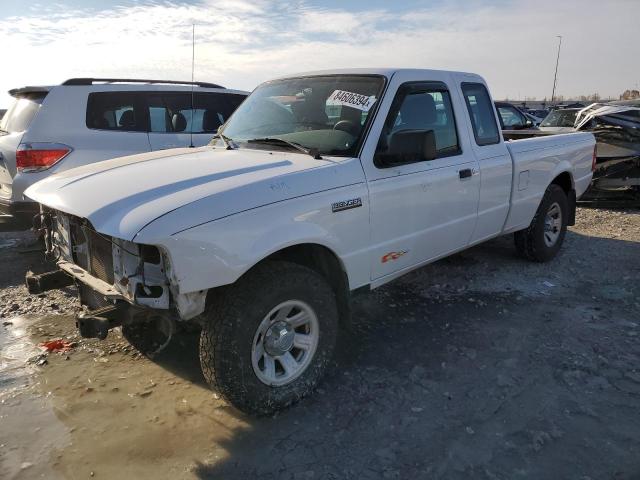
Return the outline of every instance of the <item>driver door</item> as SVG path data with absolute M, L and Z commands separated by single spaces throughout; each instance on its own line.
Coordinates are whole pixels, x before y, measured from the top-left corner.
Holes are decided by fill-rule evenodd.
M 446 72 L 433 72 L 433 80 L 414 79 L 408 72 L 393 77 L 389 92 L 396 91 L 392 101 L 387 98 L 381 109 L 389 112 L 386 119 L 377 118 L 364 152 L 363 161 L 369 187 L 372 249 L 371 254 L 371 279 L 384 283 L 385 278 L 465 247 L 469 242 L 476 224 L 480 185 L 478 164 L 470 144 L 459 96 L 449 90 L 450 80 Z M 379 161 L 387 155 L 389 146 L 402 137 L 393 137 L 400 132 L 433 131 L 435 138 L 435 158 L 393 163 Z

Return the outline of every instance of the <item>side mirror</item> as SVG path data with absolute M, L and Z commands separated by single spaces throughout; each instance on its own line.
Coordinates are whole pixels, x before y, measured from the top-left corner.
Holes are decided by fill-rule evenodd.
M 375 159 L 378 163 L 388 166 L 437 159 L 437 151 L 434 130 L 400 130 L 390 135 L 387 150 L 376 154 Z
M 532 127 L 533 125 L 533 124 L 532 120 L 528 119 L 527 119 L 525 123 L 525 127 L 528 128 Z

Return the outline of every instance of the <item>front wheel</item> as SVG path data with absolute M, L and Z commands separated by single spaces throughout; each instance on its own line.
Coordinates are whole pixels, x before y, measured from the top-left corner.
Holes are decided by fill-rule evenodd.
M 520 255 L 532 261 L 545 262 L 555 257 L 562 245 L 567 229 L 569 210 L 567 195 L 560 186 L 552 184 L 547 189 L 532 221 L 527 229 L 515 232 L 514 237 L 516 249 Z
M 320 379 L 332 356 L 336 341 L 338 316 L 335 294 L 324 278 L 311 269 L 290 262 L 274 261 L 259 266 L 212 299 L 208 307 L 200 341 L 200 359 L 203 372 L 208 383 L 233 405 L 249 414 L 268 414 L 292 404 L 312 391 Z

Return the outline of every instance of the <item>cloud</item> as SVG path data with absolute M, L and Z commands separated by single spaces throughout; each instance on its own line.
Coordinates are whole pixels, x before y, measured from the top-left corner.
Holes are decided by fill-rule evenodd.
M 356 11 L 336 8 L 318 8 L 304 1 L 282 3 L 276 0 L 204 0 L 197 3 L 154 1 L 129 6 L 99 9 L 43 8 L 26 11 L 23 15 L 0 20 L 0 38 L 4 38 L 3 73 L 0 77 L 0 92 L 27 84 L 54 84 L 74 76 L 146 77 L 189 80 L 191 72 L 191 24 L 196 23 L 196 79 L 248 90 L 271 77 L 307 70 L 350 67 L 389 66 L 455 69 L 477 72 L 486 77 L 496 97 L 550 96 L 558 33 L 564 35 L 559 74 L 559 92 L 564 95 L 595 93 L 615 96 L 640 80 L 635 63 L 634 39 L 640 3 L 629 0 L 603 2 L 572 0 L 561 2 L 549 0 L 487 4 L 474 1 L 451 1 L 406 10 L 390 7 Z M 8 103 L 8 97 L 0 93 L 0 106 Z

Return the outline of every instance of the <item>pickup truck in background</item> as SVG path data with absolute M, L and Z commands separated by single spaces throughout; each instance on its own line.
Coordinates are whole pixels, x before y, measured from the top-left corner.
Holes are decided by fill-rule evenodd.
M 125 336 L 139 348 L 151 352 L 168 343 L 177 322 L 193 322 L 201 325 L 200 358 L 206 380 L 236 407 L 248 413 L 265 414 L 287 406 L 313 391 L 331 359 L 340 325 L 349 321 L 349 297 L 355 290 L 376 288 L 410 271 L 494 237 L 514 233 L 516 250 L 525 258 L 539 262 L 550 261 L 560 250 L 568 224 L 573 225 L 576 199 L 588 188 L 592 175 L 595 141 L 589 132 L 504 142 L 494 104 L 483 79 L 475 74 L 431 70 L 361 69 L 310 73 L 269 81 L 259 86 L 220 129 L 211 146 L 169 150 L 119 158 L 55 174 L 29 188 L 25 195 L 42 204 L 41 222 L 49 257 L 56 259 L 59 270 L 26 278 L 31 293 L 76 283 L 85 311 L 76 318 L 82 336 L 104 338 L 110 328 L 121 324 Z

